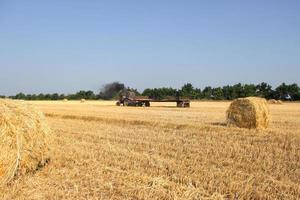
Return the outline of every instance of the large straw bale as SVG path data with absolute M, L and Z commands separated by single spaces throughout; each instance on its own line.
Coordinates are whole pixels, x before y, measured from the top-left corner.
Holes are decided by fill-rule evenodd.
M 268 107 L 267 102 L 265 99 L 256 97 L 249 97 L 247 98 L 239 98 L 232 102 L 228 110 L 227 111 L 227 124 L 230 126 L 236 126 L 242 128 L 256 129 L 260 129 L 267 128 L 269 124 L 270 118 L 269 110 Z
M 16 176 L 35 171 L 46 164 L 49 160 L 49 151 L 50 131 L 45 122 L 43 114 L 24 102 L 0 99 L 0 176 L 0 186 L 10 181 Z

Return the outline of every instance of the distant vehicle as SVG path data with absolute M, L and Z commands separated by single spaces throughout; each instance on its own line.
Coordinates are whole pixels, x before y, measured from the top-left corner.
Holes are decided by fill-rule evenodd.
M 164 99 L 158 99 L 150 98 L 146 96 L 135 96 L 135 94 L 131 93 L 127 93 L 126 95 L 122 95 L 116 103 L 117 106 L 131 106 L 146 107 L 150 107 L 150 102 L 176 102 L 176 106 L 179 107 L 187 108 L 190 107 L 190 101 L 189 99 L 185 99 L 178 97 L 171 97 Z
M 280 99 L 290 101 L 292 101 L 292 98 L 290 94 L 283 94 L 285 95 L 281 95 Z

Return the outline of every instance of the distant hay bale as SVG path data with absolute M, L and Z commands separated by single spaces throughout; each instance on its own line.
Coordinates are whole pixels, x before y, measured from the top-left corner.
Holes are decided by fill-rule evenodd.
M 35 171 L 46 164 L 49 159 L 49 151 L 50 131 L 48 127 L 45 123 L 44 117 L 42 113 L 36 110 L 31 106 L 23 102 L 1 99 L 0 102 L 0 175 L 0 187 L 7 183 L 16 176 Z
M 282 101 L 280 100 L 271 99 L 267 101 L 269 102 L 267 103 L 272 104 L 282 104 Z
M 87 100 L 84 99 L 81 99 L 80 102 L 83 103 Z
M 260 129 L 267 128 L 269 124 L 270 116 L 269 111 L 266 100 L 262 98 L 253 97 L 249 97 L 247 98 L 243 98 L 237 99 L 231 103 L 230 107 L 227 111 L 227 124 L 230 126 L 236 126 L 242 128 L 256 129 Z
M 267 103 L 272 104 L 277 104 L 277 100 L 273 99 L 271 99 L 267 101 L 269 102 Z
M 68 99 L 65 98 L 63 101 L 66 102 L 68 102 Z
M 281 104 L 275 99 L 272 99 L 268 100 L 268 103 L 271 104 Z

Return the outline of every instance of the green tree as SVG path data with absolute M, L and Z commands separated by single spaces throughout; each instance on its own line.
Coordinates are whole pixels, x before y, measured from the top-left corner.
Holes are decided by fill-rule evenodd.
M 180 92 L 181 96 L 187 97 L 195 99 L 196 95 L 196 93 L 192 84 L 190 83 L 186 83 L 188 84 L 184 84 L 181 89 Z
M 217 88 L 212 89 L 212 98 L 216 100 L 223 100 L 224 98 L 224 96 L 223 91 L 221 87 L 217 87 Z
M 59 100 L 59 95 L 56 93 L 55 93 L 51 95 L 51 100 Z
M 244 97 L 257 96 L 256 90 L 256 86 L 253 84 L 246 84 L 242 87 L 243 89 L 243 91 L 241 96 Z
M 280 84 L 275 90 L 276 94 L 276 97 L 282 99 L 286 99 L 291 98 L 293 100 L 298 100 L 298 95 L 299 97 L 300 90 L 299 86 L 295 83 L 290 85 L 288 85 L 284 83 Z
M 194 89 L 195 95 L 195 99 L 201 99 L 202 97 L 202 92 L 200 88 L 196 88 Z
M 21 99 L 25 100 L 26 99 L 26 95 L 23 93 L 19 93 L 16 95 L 14 95 L 16 96 L 12 98 L 16 99 Z
M 163 87 L 164 88 L 156 88 L 152 89 L 148 88 L 144 90 L 142 94 L 143 96 L 147 96 L 151 98 L 157 99 L 161 99 L 169 97 L 175 97 L 177 92 L 177 90 L 176 89 Z
M 232 86 L 226 85 L 228 86 L 225 86 L 222 88 L 223 94 L 225 100 L 232 100 L 233 99 L 232 94 Z
M 202 92 L 203 98 L 206 99 L 212 99 L 213 97 L 213 91 L 212 87 L 208 86 L 204 88 Z
M 256 86 L 256 92 L 258 96 L 269 99 L 273 98 L 273 93 L 272 86 L 271 86 L 268 84 L 264 82 L 261 83 Z

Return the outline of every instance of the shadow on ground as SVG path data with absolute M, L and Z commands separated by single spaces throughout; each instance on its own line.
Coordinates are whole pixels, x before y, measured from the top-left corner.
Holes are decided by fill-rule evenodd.
M 216 126 L 220 126 L 224 127 L 228 125 L 224 122 L 214 122 L 212 123 L 208 123 L 211 125 Z

